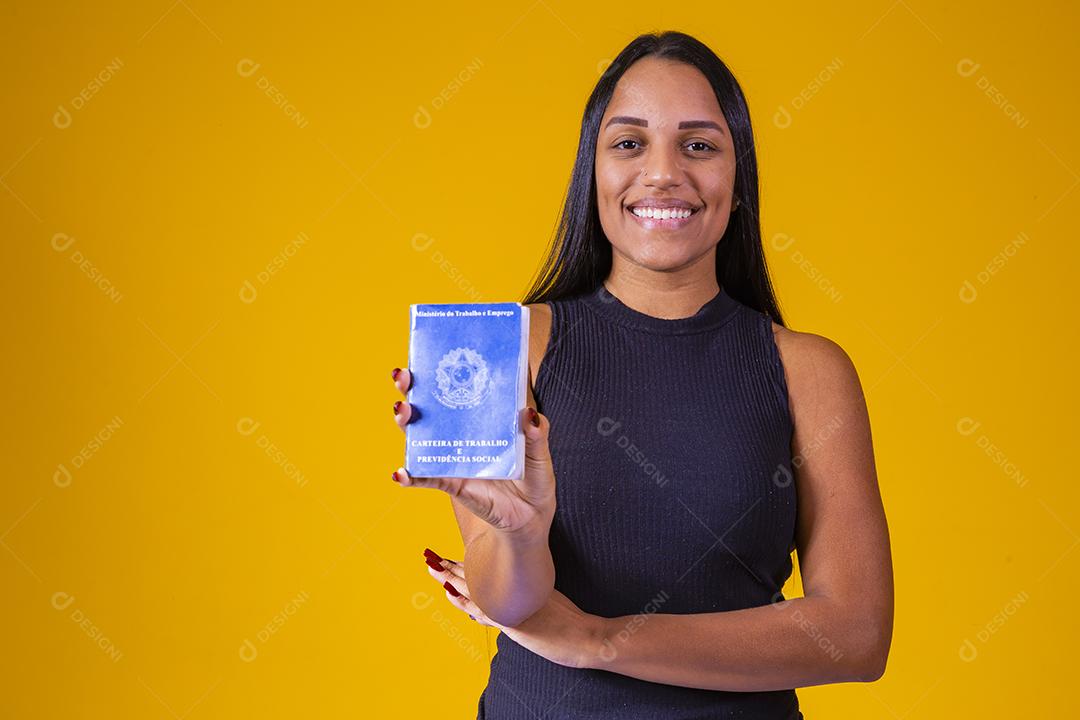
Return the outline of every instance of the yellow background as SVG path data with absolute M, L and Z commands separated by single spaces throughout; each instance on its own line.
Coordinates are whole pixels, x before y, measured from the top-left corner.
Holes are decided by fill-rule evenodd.
M 887 673 L 880 682 L 800 689 L 806 717 L 918 718 L 1051 716 L 1072 703 L 1078 517 L 1073 441 L 1078 149 L 1073 91 L 1077 10 L 1068 3 L 843 2 L 826 6 L 631 2 L 609 5 L 543 0 L 459 7 L 405 3 L 275 5 L 162 0 L 144 3 L 7 3 L 0 12 L 0 71 L 5 99 L 0 140 L 0 216 L 3 222 L 3 456 L 0 569 L 3 592 L 0 715 L 7 717 L 473 717 L 496 638 L 452 608 L 424 569 L 422 548 L 459 558 L 460 542 L 445 495 L 396 487 L 387 474 L 400 463 L 404 440 L 391 419 L 390 368 L 405 363 L 409 302 L 519 300 L 550 238 L 571 167 L 584 103 L 604 64 L 640 31 L 675 28 L 695 34 L 725 58 L 747 91 L 756 130 L 762 174 L 764 238 L 788 324 L 835 339 L 853 356 L 868 394 L 880 480 L 891 527 L 897 586 L 895 635 Z

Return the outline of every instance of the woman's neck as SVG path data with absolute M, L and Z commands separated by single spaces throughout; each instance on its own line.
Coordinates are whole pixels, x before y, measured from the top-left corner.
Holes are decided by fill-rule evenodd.
M 621 262 L 613 258 L 613 269 L 604 282 L 606 289 L 628 307 L 651 316 L 664 319 L 678 319 L 692 316 L 718 294 L 719 288 L 716 277 L 714 260 L 696 263 L 692 266 L 673 272 L 657 271 Z

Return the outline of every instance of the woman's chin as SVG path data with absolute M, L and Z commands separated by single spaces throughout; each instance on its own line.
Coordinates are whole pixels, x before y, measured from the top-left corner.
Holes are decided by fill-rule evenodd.
M 626 253 L 635 264 L 648 269 L 661 272 L 678 270 L 692 263 L 699 258 L 701 253 L 691 252 L 684 243 L 678 243 L 661 240 L 655 240 L 639 245 L 632 253 Z

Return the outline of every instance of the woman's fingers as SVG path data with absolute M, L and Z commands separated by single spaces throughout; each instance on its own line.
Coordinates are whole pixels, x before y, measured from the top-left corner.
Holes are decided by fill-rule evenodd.
M 404 487 L 421 487 L 437 489 L 456 495 L 460 488 L 463 479 L 453 478 L 412 478 L 402 466 L 392 473 L 392 479 Z M 412 409 L 411 404 L 403 400 L 395 402 L 393 406 L 394 420 L 403 431 L 412 416 Z M 408 370 L 402 370 L 394 382 L 400 386 L 402 374 L 407 374 Z
M 459 478 L 444 478 L 440 477 L 418 478 L 410 476 L 403 467 L 399 467 L 392 475 L 392 479 L 400 485 L 406 487 L 428 488 L 442 491 L 455 496 L 459 494 L 461 485 L 464 481 Z
M 467 584 L 464 577 L 464 566 L 451 560 L 439 558 L 432 551 L 425 551 L 429 574 L 443 586 L 447 599 L 456 607 L 469 615 L 472 619 L 481 624 L 497 627 L 470 598 Z
M 443 559 L 432 562 L 435 559 L 428 555 L 429 560 L 428 565 L 434 577 L 440 577 L 444 580 L 452 580 L 456 588 L 460 590 L 463 594 L 468 594 L 468 588 L 464 573 L 463 565 L 447 559 Z
M 404 430 L 405 427 L 409 422 L 413 414 L 411 404 L 404 400 L 398 400 L 393 405 L 393 410 L 395 422 Z M 391 373 L 392 379 L 396 388 L 405 396 L 411 384 L 411 374 L 407 368 L 394 368 Z
M 429 549 L 425 549 L 425 561 L 428 566 L 429 572 L 434 578 L 443 582 L 449 581 L 461 594 L 468 594 L 468 587 L 464 575 L 464 569 L 463 565 L 452 560 L 442 558 Z
M 411 372 L 406 368 L 394 368 L 391 373 L 391 376 L 396 387 L 403 395 L 407 392 L 411 384 Z
M 397 400 L 392 407 L 395 421 L 403 431 L 408 423 L 412 416 L 412 408 L 410 403 L 404 400 Z
M 548 441 L 550 426 L 548 419 L 530 406 L 523 410 L 521 416 L 521 425 L 525 438 L 525 470 L 519 483 L 530 501 L 538 503 L 547 502 L 554 494 L 554 481 L 553 466 Z
M 469 615 L 471 619 L 482 625 L 497 627 L 479 608 L 475 603 L 464 594 L 454 597 L 451 593 L 447 592 L 448 600 L 456 607 Z

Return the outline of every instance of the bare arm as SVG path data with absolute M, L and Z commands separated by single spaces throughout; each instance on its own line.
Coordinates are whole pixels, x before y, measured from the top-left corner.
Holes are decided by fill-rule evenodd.
M 503 531 L 480 519 L 451 495 L 452 506 L 463 538 L 464 548 L 463 562 L 471 569 L 473 600 L 488 617 L 505 626 L 513 627 L 526 619 L 545 604 L 554 586 L 555 570 L 548 543 L 551 516 L 511 532 Z M 550 465 L 546 441 L 542 443 L 528 443 L 526 465 L 534 463 Z M 535 408 L 535 400 L 530 383 L 528 390 L 528 405 Z M 542 428 L 546 437 L 547 425 Z
M 595 657 L 589 666 L 655 682 L 716 690 L 762 691 L 847 681 L 872 681 L 883 675 L 891 639 L 893 619 L 893 583 L 888 531 L 876 477 L 868 413 L 858 376 L 847 354 L 837 344 L 820 336 L 774 328 L 788 379 L 790 405 L 795 425 L 793 452 L 798 504 L 796 539 L 805 596 L 770 605 L 727 612 L 679 615 L 661 614 L 594 619 Z
M 465 545 L 463 561 L 468 567 L 473 568 L 472 599 L 489 617 L 502 625 L 514 627 L 529 617 L 546 603 L 554 586 L 555 572 L 546 529 L 538 529 L 536 533 L 514 534 L 488 528 L 482 530 Z M 469 510 L 458 510 L 455 504 L 455 513 L 459 515 Z
M 506 626 L 513 627 L 526 619 L 545 604 L 554 586 L 555 570 L 548 543 L 551 519 L 512 533 L 503 532 L 480 520 L 452 496 L 452 503 L 464 543 L 463 563 L 473 569 L 472 598 L 488 617 Z M 537 370 L 545 353 L 550 334 L 551 321 L 550 308 L 545 304 L 530 305 L 529 380 L 527 394 L 529 407 L 537 407 L 533 389 Z M 545 420 L 542 429 L 546 438 L 543 445 L 530 445 L 527 451 L 526 465 L 540 464 L 550 468 L 551 463 L 546 440 L 548 427 Z
M 548 444 L 549 422 L 542 414 L 535 413 L 536 425 L 530 424 L 527 410 L 523 414 L 522 426 L 525 437 L 525 468 L 521 481 L 496 479 L 411 478 L 400 469 L 402 486 L 435 488 L 448 494 L 463 540 L 463 558 L 471 569 L 473 600 L 489 618 L 507 627 L 514 627 L 545 605 L 554 587 L 555 570 L 548 544 L 549 532 L 555 509 L 555 479 Z M 529 380 L 527 387 L 528 410 L 537 407 L 532 386 L 550 334 L 551 314 L 547 305 L 530 305 Z M 399 403 L 395 411 L 398 424 L 403 427 L 410 421 L 412 410 L 408 403 Z M 409 371 L 404 369 L 394 378 L 399 391 L 406 392 L 411 382 Z

